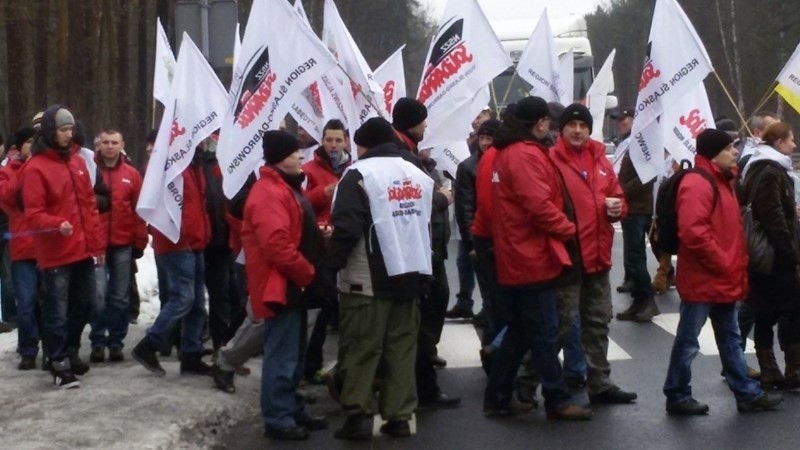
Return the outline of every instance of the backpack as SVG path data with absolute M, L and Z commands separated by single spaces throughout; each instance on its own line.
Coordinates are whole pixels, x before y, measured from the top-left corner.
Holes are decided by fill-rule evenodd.
M 684 159 L 681 163 L 681 170 L 674 174 L 671 178 L 664 180 L 660 187 L 656 198 L 655 217 L 655 238 L 653 244 L 658 251 L 668 254 L 677 254 L 679 245 L 678 226 L 678 220 L 676 208 L 677 195 L 681 181 L 689 173 L 698 173 L 709 182 L 713 189 L 713 204 L 712 211 L 716 206 L 719 193 L 715 182 L 710 174 L 703 170 L 692 168 L 691 162 Z

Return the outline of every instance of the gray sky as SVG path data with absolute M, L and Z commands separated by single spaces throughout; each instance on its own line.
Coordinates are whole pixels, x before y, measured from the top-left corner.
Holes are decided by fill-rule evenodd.
M 558 18 L 576 14 L 583 15 L 594 10 L 599 4 L 604 4 L 605 0 L 479 0 L 480 5 L 490 21 L 497 20 L 532 18 L 537 19 L 544 7 L 548 7 L 548 12 L 551 18 Z M 438 21 L 448 0 L 420 0 L 421 4 L 429 7 L 432 12 L 434 21 Z

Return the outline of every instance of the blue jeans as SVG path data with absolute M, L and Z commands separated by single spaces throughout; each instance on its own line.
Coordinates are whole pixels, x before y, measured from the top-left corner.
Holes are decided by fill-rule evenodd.
M 581 331 L 580 314 L 577 313 L 564 342 L 563 350 L 564 354 L 563 367 L 565 377 L 572 378 L 581 378 L 586 376 L 587 371 L 587 367 L 581 343 Z
M 94 260 L 90 258 L 85 260 L 58 267 L 43 270 L 42 274 L 45 290 L 43 312 L 43 338 L 44 349 L 52 362 L 61 362 L 70 353 L 76 353 L 80 347 L 81 335 L 90 318 L 95 304 L 96 286 Z
M 25 260 L 11 263 L 11 272 L 17 304 L 18 346 L 17 352 L 22 356 L 36 356 L 38 352 L 38 346 L 40 338 L 38 322 L 36 316 L 36 295 L 41 275 L 40 271 L 36 268 L 36 260 Z
M 652 298 L 654 294 L 647 265 L 646 237 L 651 224 L 651 216 L 647 214 L 630 214 L 621 222 L 623 234 L 623 261 L 627 282 L 628 278 L 633 284 L 631 295 L 634 299 L 642 300 Z
M 668 404 L 684 402 L 692 398 L 691 381 L 691 364 L 699 350 L 698 337 L 707 317 L 711 319 L 715 337 L 722 364 L 729 387 L 734 394 L 737 402 L 751 401 L 763 393 L 758 382 L 747 377 L 747 368 L 740 342 L 740 336 L 737 322 L 735 305 L 731 303 L 722 304 L 706 303 L 682 302 L 680 306 L 680 319 L 672 350 L 667 376 L 663 389 Z
M 472 297 L 476 283 L 475 272 L 472 261 L 469 255 L 471 248 L 464 240 L 458 240 L 458 252 L 456 262 L 459 281 L 459 290 L 456 296 L 457 300 L 456 306 L 472 311 L 474 301 Z
M 279 312 L 275 317 L 264 321 L 264 338 L 261 386 L 261 410 L 265 428 L 270 429 L 296 426 L 295 418 L 305 416 L 305 401 L 297 392 L 297 387 L 303 375 L 303 368 L 306 327 L 306 311 L 289 309 Z
M 156 261 L 163 269 L 165 275 L 169 278 L 168 289 L 169 300 L 162 308 L 154 323 L 147 331 L 147 338 L 155 345 L 160 347 L 168 340 L 172 331 L 179 321 L 182 325 L 181 346 L 182 353 L 186 355 L 199 354 L 203 349 L 201 340 L 205 318 L 204 262 L 203 251 L 195 251 L 185 250 L 156 255 Z
M 558 319 L 555 294 L 554 290 L 512 289 L 501 289 L 503 293 L 498 301 L 507 302 L 506 307 L 512 319 L 505 336 L 493 360 L 492 367 L 485 391 L 484 407 L 497 408 L 507 407 L 511 399 L 515 378 L 524 354 L 531 349 L 534 367 L 540 379 L 546 410 L 553 411 L 563 404 L 571 401 L 572 397 L 565 382 L 558 356 Z
M 95 318 L 92 323 L 92 329 L 89 337 L 93 347 L 110 347 L 122 348 L 124 340 L 128 333 L 129 317 L 131 260 L 132 250 L 130 246 L 123 247 L 110 247 L 106 253 L 106 265 L 101 272 L 98 284 L 105 287 L 99 299 Z

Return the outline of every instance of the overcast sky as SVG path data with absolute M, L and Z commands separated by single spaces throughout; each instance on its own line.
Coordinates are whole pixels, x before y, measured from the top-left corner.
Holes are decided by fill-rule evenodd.
M 548 7 L 548 12 L 551 18 L 565 17 L 574 14 L 583 15 L 594 10 L 599 4 L 604 4 L 605 0 L 479 0 L 480 5 L 490 21 L 514 19 L 537 18 L 544 7 Z M 429 7 L 433 15 L 434 21 L 438 21 L 448 0 L 420 0 L 421 4 Z

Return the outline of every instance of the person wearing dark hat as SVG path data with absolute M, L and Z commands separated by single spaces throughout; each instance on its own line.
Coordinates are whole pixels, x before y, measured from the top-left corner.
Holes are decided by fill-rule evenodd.
M 673 415 L 702 415 L 708 413 L 709 407 L 693 398 L 691 384 L 691 363 L 699 351 L 698 337 L 705 323 L 710 317 L 727 382 L 735 397 L 739 413 L 773 409 L 783 400 L 779 395 L 765 392 L 757 381 L 748 377 L 736 316 L 736 302 L 744 300 L 748 292 L 748 257 L 739 205 L 731 183 L 736 171 L 738 151 L 734 148 L 732 137 L 724 131 L 706 128 L 697 138 L 696 170 L 704 173 L 690 172 L 684 175 L 677 189 L 675 204 L 679 237 L 676 285 L 681 299 L 680 316 L 663 390 L 666 400 L 667 413 Z
M 418 151 L 418 144 L 422 141 L 427 125 L 426 121 L 428 114 L 427 107 L 416 99 L 405 97 L 398 100 L 392 112 L 393 126 L 398 140 L 402 147 L 416 154 Z
M 478 268 L 473 266 L 470 254 L 474 251 L 471 231 L 476 209 L 476 182 L 477 170 L 480 159 L 492 144 L 494 135 L 501 122 L 495 119 L 489 119 L 481 124 L 477 131 L 477 151 L 458 165 L 454 187 L 454 194 L 455 216 L 460 235 L 457 263 L 459 275 L 459 291 L 456 296 L 457 302 L 446 314 L 446 318 L 453 319 L 471 319 L 473 315 L 473 304 L 472 293 L 474 289 L 476 274 L 481 293 L 481 297 L 485 299 L 485 277 Z
M 322 239 L 311 205 L 303 195 L 301 186 L 304 178 L 301 168 L 302 159 L 297 138 L 283 131 L 267 131 L 263 138 L 264 157 L 267 164 L 259 169 L 261 177 L 253 186 L 245 203 L 241 236 L 244 250 L 251 309 L 255 318 L 264 320 L 263 361 L 261 388 L 261 409 L 266 435 L 273 438 L 290 440 L 307 439 L 310 431 L 328 428 L 327 419 L 310 416 L 301 397 L 297 395 L 297 387 L 302 377 L 303 345 L 306 328 L 306 306 L 303 292 L 315 278 L 314 261 L 321 255 Z
M 580 267 L 580 280 L 574 284 L 557 288 L 559 318 L 559 342 L 564 343 L 577 315 L 581 325 L 581 344 L 587 364 L 587 392 L 591 403 L 599 404 L 631 403 L 638 397 L 635 393 L 623 391 L 610 378 L 611 369 L 607 357 L 609 324 L 612 312 L 609 273 L 611 268 L 614 231 L 612 224 L 621 220 L 627 214 L 624 196 L 610 163 L 605 155 L 605 145 L 590 138 L 593 122 L 590 111 L 583 105 L 573 104 L 566 107 L 560 118 L 560 136 L 552 151 L 552 159 L 561 175 L 576 216 L 578 242 L 581 250 Z
M 557 329 L 558 319 L 555 287 L 572 279 L 576 228 L 564 189 L 547 147 L 542 143 L 549 133 L 549 112 L 546 101 L 538 97 L 527 97 L 518 102 L 513 113 L 506 118 L 494 135 L 494 146 L 497 151 L 492 177 L 493 215 L 491 222 L 501 304 L 508 321 L 507 330 L 493 358 L 484 397 L 484 413 L 493 416 L 506 416 L 530 410 L 535 405 L 512 402 L 513 382 L 523 356 L 528 349 L 541 382 L 548 420 L 588 420 L 593 415 L 589 409 L 576 405 L 566 384 L 558 357 Z
M 372 438 L 373 415 L 377 412 L 388 422 L 381 427 L 381 433 L 396 437 L 411 436 L 409 422 L 417 406 L 417 392 L 415 369 L 420 321 L 419 301 L 423 274 L 432 273 L 432 254 L 429 226 L 434 182 L 412 162 L 408 151 L 398 148 L 390 124 L 382 118 L 374 118 L 365 122 L 353 135 L 360 160 L 346 172 L 338 185 L 331 216 L 333 231 L 321 270 L 325 279 L 335 282 L 337 273 L 340 299 L 339 359 L 338 374 L 342 384 L 340 402 L 347 418 L 343 427 L 335 432 L 335 438 L 347 440 L 368 440 Z M 373 388 L 376 377 L 382 380 L 377 398 Z
M 623 144 L 630 136 L 635 115 L 633 108 L 621 108 L 608 116 L 616 121 L 617 134 L 613 142 L 618 148 L 622 148 L 623 150 L 627 150 L 627 145 Z
M 22 173 L 21 188 L 24 213 L 33 237 L 37 266 L 42 271 L 44 288 L 43 321 L 43 335 L 44 347 L 51 362 L 54 383 L 63 388 L 79 387 L 80 383 L 74 375 L 84 375 L 90 367 L 78 357 L 82 334 L 95 304 L 96 292 L 95 266 L 104 264 L 105 244 L 101 238 L 97 206 L 87 167 L 83 159 L 75 155 L 76 146 L 73 142 L 74 118 L 70 111 L 59 105 L 53 105 L 44 112 L 41 123 L 41 131 L 33 146 L 31 159 L 26 163 Z

